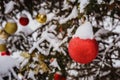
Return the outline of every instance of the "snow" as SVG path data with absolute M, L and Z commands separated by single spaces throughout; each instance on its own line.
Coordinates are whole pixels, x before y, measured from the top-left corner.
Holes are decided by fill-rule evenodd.
M 44 1 L 42 4 L 41 2 L 41 7 L 45 6 L 46 5 L 47 5 Z
M 41 8 L 38 12 L 41 14 L 46 14 L 45 10 L 43 9 L 45 8 Z
M 16 59 L 18 63 L 22 63 L 20 62 L 24 63 L 25 58 L 22 57 L 21 54 L 23 52 L 19 51 L 15 51 L 17 52 L 13 52 L 11 56 L 12 58 Z
M 7 21 L 11 23 L 15 23 L 16 22 L 12 19 L 8 19 Z
M 18 63 L 17 60 L 9 56 L 0 56 L 0 77 L 9 76 L 9 78 L 12 77 L 8 75 L 10 75 L 10 71 L 12 73 L 15 78 L 17 78 L 16 74 L 13 70 L 12 68 L 14 67 L 18 67 Z
M 17 24 L 18 27 L 18 29 L 15 34 L 19 34 L 19 32 L 22 32 L 25 33 L 25 35 L 28 35 L 34 31 L 33 26 L 35 28 L 37 27 L 38 28 L 38 26 L 37 26 L 39 24 L 35 23 L 35 21 L 32 19 L 31 15 L 27 11 L 22 11 L 22 14 L 21 13 L 16 14 L 17 19 L 14 19 Z M 19 19 L 21 17 L 21 15 L 26 15 L 28 18 L 29 19 L 29 24 L 25 26 L 23 26 L 19 23 Z M 35 24 L 36 24 L 36 27 L 35 27 Z
M 23 52 L 23 54 L 27 52 L 17 51 L 12 53 L 14 54 L 10 56 L 15 59 L 16 59 L 16 60 L 18 63 L 20 68 L 22 68 L 28 63 L 29 59 L 28 57 L 26 58 L 21 55 Z
M 0 56 L 0 74 L 5 73 L 6 73 L 10 70 L 9 69 L 14 67 L 17 66 L 17 61 L 11 57 L 9 56 Z M 6 65 L 7 65 L 7 66 L 6 67 Z
M 20 14 L 21 17 L 23 17 L 27 18 L 27 15 L 25 14 Z
M 34 74 L 34 73 L 31 69 L 28 74 L 28 78 L 31 78 L 32 80 L 36 80 Z
M 13 1 L 10 1 L 6 4 L 5 4 L 4 8 L 5 6 L 5 14 L 7 14 L 11 12 L 14 8 L 14 5 L 17 4 Z
M 33 32 L 33 30 L 27 26 L 25 27 L 21 26 L 21 27 L 18 31 L 18 33 L 15 34 L 21 34 L 19 32 L 24 32 L 24 33 L 26 36 Z
M 63 5 L 62 11 L 63 10 L 68 9 L 70 7 L 67 0 L 64 0 Z
M 57 73 L 55 74 L 62 75 L 62 73 L 60 72 L 55 72 Z
M 79 26 L 77 30 L 76 31 L 76 32 L 73 37 L 78 37 L 82 39 L 93 39 L 94 37 L 93 33 L 93 29 L 91 23 L 86 21 L 86 22 Z
M 43 25 L 39 23 L 35 20 L 30 20 L 30 24 L 27 26 L 31 27 L 29 28 L 34 31 L 35 30 L 41 27 Z
M 80 6 L 79 4 L 80 9 L 80 13 L 84 12 L 85 5 L 86 6 L 89 2 L 89 0 L 79 0 Z
M 5 40 L 0 38 L 0 44 L 5 44 L 7 42 Z
M 108 31 L 110 30 L 104 30 L 106 29 L 102 28 L 98 30 L 95 34 L 96 37 L 101 37 L 99 36 L 104 35 L 110 32 Z
M 120 68 L 120 59 L 118 57 L 119 56 L 119 52 L 118 51 L 114 51 L 114 54 L 111 55 L 111 58 L 114 58 L 112 60 L 113 61 L 113 67 L 115 67 L 115 68 Z M 118 59 L 117 58 L 118 58 Z
M 72 76 L 78 76 L 78 71 L 76 70 L 69 70 L 68 73 Z
M 35 42 L 37 39 L 38 33 L 36 32 L 32 34 L 32 36 Z
M 55 51 L 62 52 L 65 56 L 67 54 L 64 50 L 64 49 L 60 47 L 61 45 L 68 41 L 68 37 L 69 36 L 69 37 L 73 35 L 71 34 L 74 28 L 74 27 L 68 29 L 67 32 L 68 32 L 68 36 L 65 37 L 64 39 L 58 39 L 62 36 L 56 37 L 55 34 L 57 34 L 56 30 L 55 30 L 57 26 L 58 25 L 52 25 L 48 27 L 48 25 L 46 28 L 42 33 L 40 38 L 38 39 L 36 39 L 36 37 L 38 34 L 36 32 L 32 34 L 36 36 L 32 37 L 34 38 L 35 42 L 34 42 L 32 47 L 29 49 L 29 53 L 33 52 L 35 50 L 33 49 L 38 49 L 39 52 L 42 52 L 40 53 L 46 56 L 49 55 L 51 47 L 52 49 L 53 47 L 53 51 Z M 49 43 L 49 48 L 47 49 L 39 47 L 39 43 L 41 47 L 42 46 L 43 46 L 45 45 L 41 42 L 46 41 Z
M 115 1 L 116 0 L 111 0 L 109 4 L 113 4 Z
M 70 67 L 70 68 L 74 68 L 77 64 L 76 63 L 72 63 Z
M 112 22 L 112 18 L 108 17 L 105 17 L 105 19 L 103 23 L 104 28 L 108 30 L 111 30 L 113 27 Z
M 20 66 L 22 68 L 28 63 L 29 59 L 24 59 L 24 60 Z
M 47 16 L 47 21 L 45 22 L 51 21 L 55 16 L 55 14 L 53 13 L 48 13 Z
M 71 2 L 75 2 L 77 0 L 70 0 Z
M 54 59 L 50 64 L 50 66 L 57 68 L 60 70 L 61 70 L 60 66 L 58 64 L 57 59 Z
M 101 4 L 103 0 L 97 0 L 97 3 L 100 4 Z
M 112 60 L 113 62 L 113 67 L 118 68 L 120 68 L 120 60 Z
M 21 3 L 24 3 L 24 0 L 20 0 Z
M 92 76 L 82 77 L 84 78 L 79 78 L 79 80 L 94 80 L 94 76 L 90 75 Z
M 3 80 L 1 76 L 0 79 L 1 80 Z
M 52 47 L 55 49 L 53 50 L 58 50 L 59 52 L 59 47 L 61 44 L 57 38 L 56 37 L 56 36 L 49 32 L 52 32 L 56 34 L 56 31 L 55 30 L 57 26 L 55 25 L 51 25 L 49 29 L 48 27 L 41 35 L 41 37 L 38 41 L 34 42 L 33 46 L 29 51 L 30 54 L 36 47 L 42 54 L 47 55 L 49 55 L 50 48 Z M 39 44 L 43 42 L 44 40 L 48 41 L 50 44 L 49 50 L 47 51 L 46 51 L 43 49 L 39 47 Z M 55 43 L 57 44 L 54 44 Z
M 23 79 L 23 75 L 19 73 L 18 76 L 19 80 L 22 80 Z
M 64 38 L 62 37 L 64 36 L 60 33 L 56 36 L 60 39 Z
M 69 27 L 67 30 L 67 36 L 71 37 L 72 36 L 72 32 L 75 28 L 75 26 L 74 26 L 70 29 Z
M 101 75 L 100 73 L 101 78 L 103 76 L 105 76 L 111 73 L 111 71 L 109 70 L 105 72 L 104 71 Z
M 117 18 L 116 20 L 115 18 L 113 27 L 112 31 L 115 32 L 120 33 L 120 29 L 119 31 L 120 27 L 120 22 Z
M 77 17 L 78 15 L 78 11 L 76 6 L 75 6 L 72 11 L 69 15 L 68 17 L 64 18 L 60 18 L 59 23 L 62 24 L 67 22 L 67 21 Z
M 33 63 L 32 62 L 29 66 L 32 68 L 34 68 L 38 65 L 36 63 L 36 65 Z

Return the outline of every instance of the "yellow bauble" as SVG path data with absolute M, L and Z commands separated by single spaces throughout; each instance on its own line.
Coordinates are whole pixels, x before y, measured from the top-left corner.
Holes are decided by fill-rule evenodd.
M 6 45 L 7 44 L 0 44 L 0 52 L 6 51 L 7 50 Z
M 7 22 L 4 29 L 7 33 L 12 35 L 13 34 L 17 31 L 17 24 L 14 22 Z
M 0 29 L 0 39 L 7 39 L 9 36 L 9 34 L 4 31 Z
M 36 16 L 36 20 L 41 23 L 45 23 L 47 19 L 47 16 L 44 14 L 39 14 Z

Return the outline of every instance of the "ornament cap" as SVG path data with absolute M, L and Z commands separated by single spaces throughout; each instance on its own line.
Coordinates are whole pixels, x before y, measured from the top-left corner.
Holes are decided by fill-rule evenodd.
M 86 20 L 86 17 L 84 16 L 81 17 L 81 21 L 83 24 Z

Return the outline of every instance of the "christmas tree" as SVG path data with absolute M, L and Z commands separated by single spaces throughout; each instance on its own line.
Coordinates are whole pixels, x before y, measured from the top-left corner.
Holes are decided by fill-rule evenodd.
M 120 0 L 0 0 L 0 80 L 103 80 L 101 79 L 108 80 L 119 80 L 120 78 L 120 38 L 120 33 L 119 29 L 120 25 Z

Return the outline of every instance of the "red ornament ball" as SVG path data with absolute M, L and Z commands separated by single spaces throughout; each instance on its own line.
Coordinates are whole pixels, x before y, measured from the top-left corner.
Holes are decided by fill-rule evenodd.
M 3 56 L 9 56 L 10 54 L 10 52 L 8 51 L 4 51 L 0 53 L 2 57 Z
M 63 76 L 62 75 L 60 72 L 56 72 L 54 75 L 54 80 L 65 80 L 67 79 Z
M 86 64 L 92 62 L 90 61 L 94 61 L 92 60 L 95 59 L 98 53 L 98 45 L 96 40 L 94 39 L 81 39 L 78 37 L 74 37 L 76 38 L 72 38 L 69 43 L 68 49 L 70 57 L 75 61 L 79 63 Z
M 27 16 L 21 16 L 19 20 L 19 23 L 23 26 L 24 26 L 28 25 L 29 21 L 29 20 Z

